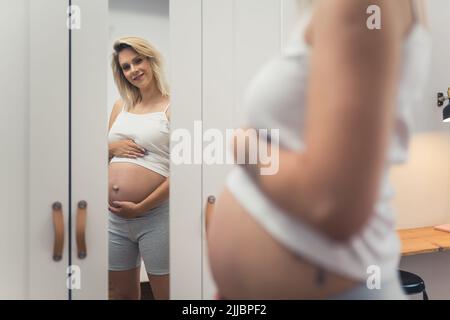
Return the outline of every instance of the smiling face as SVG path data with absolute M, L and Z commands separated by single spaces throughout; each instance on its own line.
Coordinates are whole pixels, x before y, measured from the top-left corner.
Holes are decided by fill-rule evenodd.
M 141 90 L 150 86 L 153 84 L 153 73 L 151 68 L 149 59 L 146 57 L 138 54 L 137 52 L 130 48 L 126 48 L 119 52 L 118 58 L 121 69 L 126 79 L 133 85 Z

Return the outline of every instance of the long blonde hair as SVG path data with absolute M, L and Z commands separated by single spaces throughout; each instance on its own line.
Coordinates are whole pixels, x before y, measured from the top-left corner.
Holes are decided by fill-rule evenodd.
M 142 100 L 142 97 L 139 89 L 130 83 L 125 77 L 119 62 L 119 53 L 126 48 L 131 48 L 137 53 L 145 57 L 149 60 L 156 86 L 162 96 L 169 96 L 169 88 L 163 70 L 163 60 L 162 56 L 158 50 L 146 40 L 138 37 L 123 37 L 115 40 L 113 47 L 114 51 L 112 55 L 111 67 L 116 85 L 123 100 L 125 101 L 127 108 L 131 108 Z

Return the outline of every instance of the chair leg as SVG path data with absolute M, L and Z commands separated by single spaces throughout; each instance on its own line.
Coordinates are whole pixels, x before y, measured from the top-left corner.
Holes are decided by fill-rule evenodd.
M 423 293 L 423 300 L 429 300 L 428 296 L 426 292 L 426 290 L 424 290 Z

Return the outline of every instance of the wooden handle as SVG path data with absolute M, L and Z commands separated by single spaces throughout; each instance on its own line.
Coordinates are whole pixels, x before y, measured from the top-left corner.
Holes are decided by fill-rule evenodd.
M 87 202 L 83 200 L 78 202 L 77 210 L 76 225 L 76 236 L 77 250 L 77 254 L 79 259 L 83 259 L 87 257 L 87 252 L 85 236 L 86 225 L 87 213 Z
M 63 215 L 62 206 L 60 202 L 55 202 L 52 206 L 53 213 L 52 213 L 54 229 L 54 235 L 53 260 L 55 261 L 59 261 L 62 259 L 64 243 L 64 222 Z
M 207 232 L 209 224 L 211 218 L 214 211 L 215 203 L 216 199 L 215 197 L 211 195 L 212 196 L 208 196 L 205 209 L 205 227 Z

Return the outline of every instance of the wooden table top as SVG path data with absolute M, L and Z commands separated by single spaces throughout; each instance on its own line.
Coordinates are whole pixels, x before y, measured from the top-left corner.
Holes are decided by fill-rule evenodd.
M 402 244 L 402 251 L 401 249 L 402 256 L 406 256 L 418 254 L 450 250 L 450 232 L 436 230 L 432 227 L 421 227 L 423 228 L 403 229 L 398 231 L 399 236 Z

